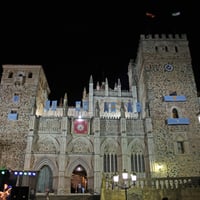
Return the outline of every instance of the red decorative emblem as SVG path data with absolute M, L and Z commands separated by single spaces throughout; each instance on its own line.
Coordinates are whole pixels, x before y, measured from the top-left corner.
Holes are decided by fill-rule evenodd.
M 88 132 L 88 124 L 87 120 L 83 119 L 77 119 L 75 120 L 74 121 L 74 132 L 80 134 L 87 134 Z

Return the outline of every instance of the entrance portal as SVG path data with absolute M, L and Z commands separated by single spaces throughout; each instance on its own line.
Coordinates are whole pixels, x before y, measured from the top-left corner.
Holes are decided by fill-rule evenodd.
M 78 165 L 74 170 L 72 174 L 71 181 L 71 193 L 83 193 L 87 192 L 87 174 L 85 169 L 80 165 Z

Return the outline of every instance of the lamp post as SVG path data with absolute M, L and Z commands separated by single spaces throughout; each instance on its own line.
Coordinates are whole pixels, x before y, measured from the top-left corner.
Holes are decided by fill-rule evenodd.
M 134 186 L 137 179 L 136 173 L 132 172 L 134 173 L 129 174 L 126 170 L 125 168 L 124 171 L 122 173 L 123 184 L 121 185 L 119 185 L 119 174 L 115 174 L 113 177 L 113 181 L 115 185 L 119 186 L 123 189 L 125 190 L 125 200 L 127 200 L 128 196 L 127 194 L 129 187 L 130 189 L 133 184 Z

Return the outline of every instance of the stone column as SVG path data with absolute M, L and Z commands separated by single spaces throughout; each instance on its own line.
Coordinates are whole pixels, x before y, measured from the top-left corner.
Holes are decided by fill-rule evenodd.
M 121 165 L 122 169 L 120 170 L 127 169 L 128 171 L 127 166 L 129 166 L 127 160 L 127 146 L 128 142 L 127 141 L 126 126 L 126 119 L 122 117 L 120 120 L 120 126 L 121 138 L 121 142 L 122 158 L 122 167 Z
M 58 190 L 57 194 L 61 195 L 64 194 L 68 193 L 66 189 L 67 188 L 66 185 L 65 169 L 66 159 L 67 159 L 66 156 L 65 151 L 66 153 L 66 143 L 67 129 L 68 129 L 67 125 L 68 121 L 68 117 L 63 117 L 62 121 L 61 122 L 61 128 L 62 134 L 60 138 L 60 151 L 58 161 L 59 159 L 59 165 L 58 182 Z
M 102 166 L 101 160 L 100 143 L 100 119 L 101 118 L 97 117 L 95 118 L 94 119 L 94 150 L 94 192 L 99 193 L 100 193 L 101 184 L 102 178 L 102 170 L 101 166 Z

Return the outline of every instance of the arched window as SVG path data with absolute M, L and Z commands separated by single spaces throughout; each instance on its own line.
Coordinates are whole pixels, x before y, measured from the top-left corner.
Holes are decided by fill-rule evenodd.
M 131 155 L 131 170 L 135 172 L 145 172 L 145 168 L 144 155 L 141 153 L 137 153 L 133 152 Z
M 104 149 L 103 160 L 103 162 L 104 166 L 103 164 L 104 169 L 103 167 L 104 172 L 109 172 L 107 173 L 113 172 L 117 172 L 118 170 L 118 163 L 117 158 L 118 160 L 117 151 L 117 147 L 114 141 L 108 140 L 105 145 Z
M 104 156 L 104 172 L 116 172 L 117 170 L 117 155 L 114 153 L 105 153 Z

